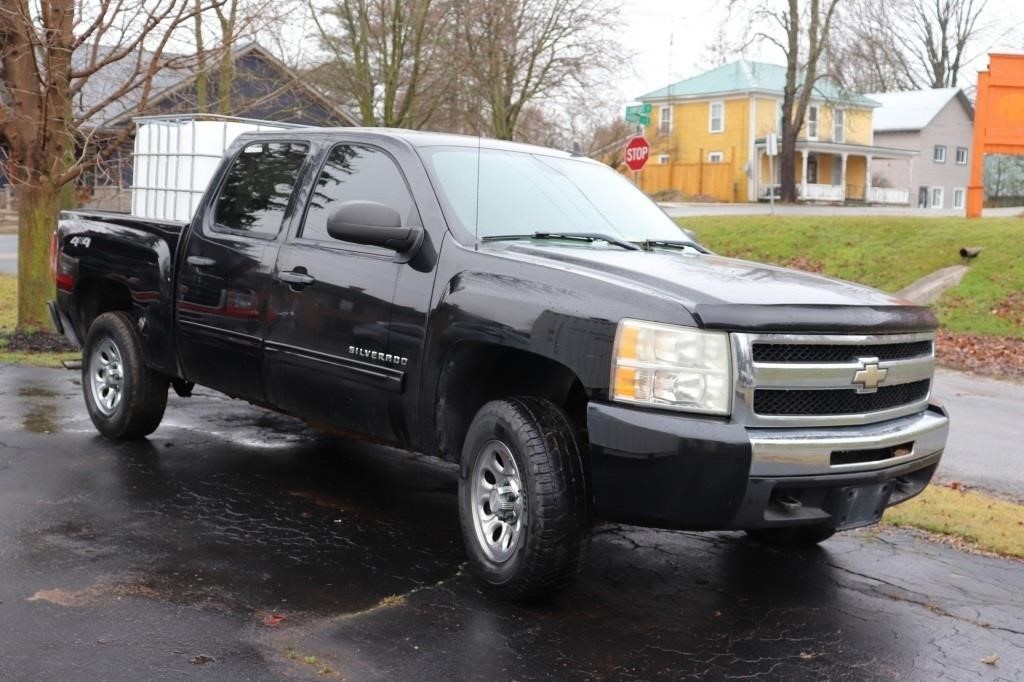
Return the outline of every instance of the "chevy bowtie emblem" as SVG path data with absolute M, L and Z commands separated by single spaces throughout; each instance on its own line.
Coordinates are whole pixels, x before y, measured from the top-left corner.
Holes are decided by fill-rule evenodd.
M 859 393 L 869 393 L 877 391 L 878 387 L 885 379 L 889 369 L 879 367 L 878 358 L 859 358 L 861 368 L 854 374 L 852 383 L 857 386 Z

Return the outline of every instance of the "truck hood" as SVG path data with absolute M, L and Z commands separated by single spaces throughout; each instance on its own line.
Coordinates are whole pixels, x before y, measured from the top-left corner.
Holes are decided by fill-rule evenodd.
M 869 287 L 805 272 L 709 254 L 692 254 L 666 250 L 628 251 L 570 246 L 513 244 L 504 249 L 506 254 L 574 272 L 584 277 L 600 279 L 647 294 L 656 293 L 679 301 L 704 327 L 715 328 L 804 331 L 858 328 L 877 332 L 933 329 L 938 324 L 929 310 Z

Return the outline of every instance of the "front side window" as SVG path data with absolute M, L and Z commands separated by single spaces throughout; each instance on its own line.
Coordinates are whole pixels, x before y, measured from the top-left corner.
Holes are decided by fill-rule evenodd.
M 957 147 L 956 154 L 956 163 L 959 165 L 966 165 L 968 161 L 968 147 Z
M 293 189 L 308 151 L 308 145 L 304 143 L 286 142 L 262 142 L 250 144 L 243 148 L 227 173 L 215 206 L 214 219 L 214 229 L 243 232 L 264 237 L 272 237 L 278 235 L 291 198 Z
M 660 124 L 659 132 L 662 134 L 667 134 L 671 132 L 672 126 L 672 109 L 668 106 L 662 106 L 659 111 L 659 126 Z
M 372 201 L 384 204 L 398 211 L 404 222 L 408 221 L 414 208 L 413 200 L 402 175 L 395 163 L 385 152 L 370 147 L 344 144 L 333 147 L 319 175 L 311 196 L 300 236 L 305 239 L 330 240 L 327 230 L 327 220 L 332 210 L 342 203 L 354 200 Z
M 943 208 L 944 196 L 944 189 L 941 187 L 935 187 L 931 189 L 931 208 L 939 209 Z
M 808 139 L 814 140 L 818 138 L 819 108 L 817 105 L 812 105 L 808 107 L 807 114 L 807 133 Z
M 833 113 L 833 141 L 839 143 L 845 142 L 845 109 L 835 109 Z
M 709 103 L 709 131 L 713 133 L 719 133 L 724 132 L 724 102 L 718 101 Z
M 946 145 L 935 145 L 933 152 L 933 161 L 937 163 L 945 163 L 946 159 Z

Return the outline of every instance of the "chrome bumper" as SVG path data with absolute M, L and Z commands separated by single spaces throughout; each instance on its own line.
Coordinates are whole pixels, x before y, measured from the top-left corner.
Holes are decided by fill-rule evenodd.
M 943 451 L 948 436 L 949 420 L 941 410 L 930 406 L 925 412 L 870 425 L 821 428 L 772 429 L 754 428 L 747 429 L 752 451 L 750 477 L 779 477 L 855 473 L 889 468 L 929 457 Z M 833 463 L 834 453 L 842 453 L 841 459 L 858 459 L 853 463 Z M 863 453 L 863 457 L 857 457 L 858 450 Z

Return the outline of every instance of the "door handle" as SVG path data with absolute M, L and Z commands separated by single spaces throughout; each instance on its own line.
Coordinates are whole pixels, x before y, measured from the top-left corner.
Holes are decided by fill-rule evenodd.
M 298 287 L 311 285 L 315 283 L 316 279 L 307 273 L 293 270 L 294 271 L 283 271 L 278 273 L 277 278 L 281 281 L 293 286 L 298 286 Z
M 213 266 L 217 263 L 214 259 L 208 257 L 198 256 L 189 256 L 186 260 L 188 264 L 198 267 L 208 267 Z

